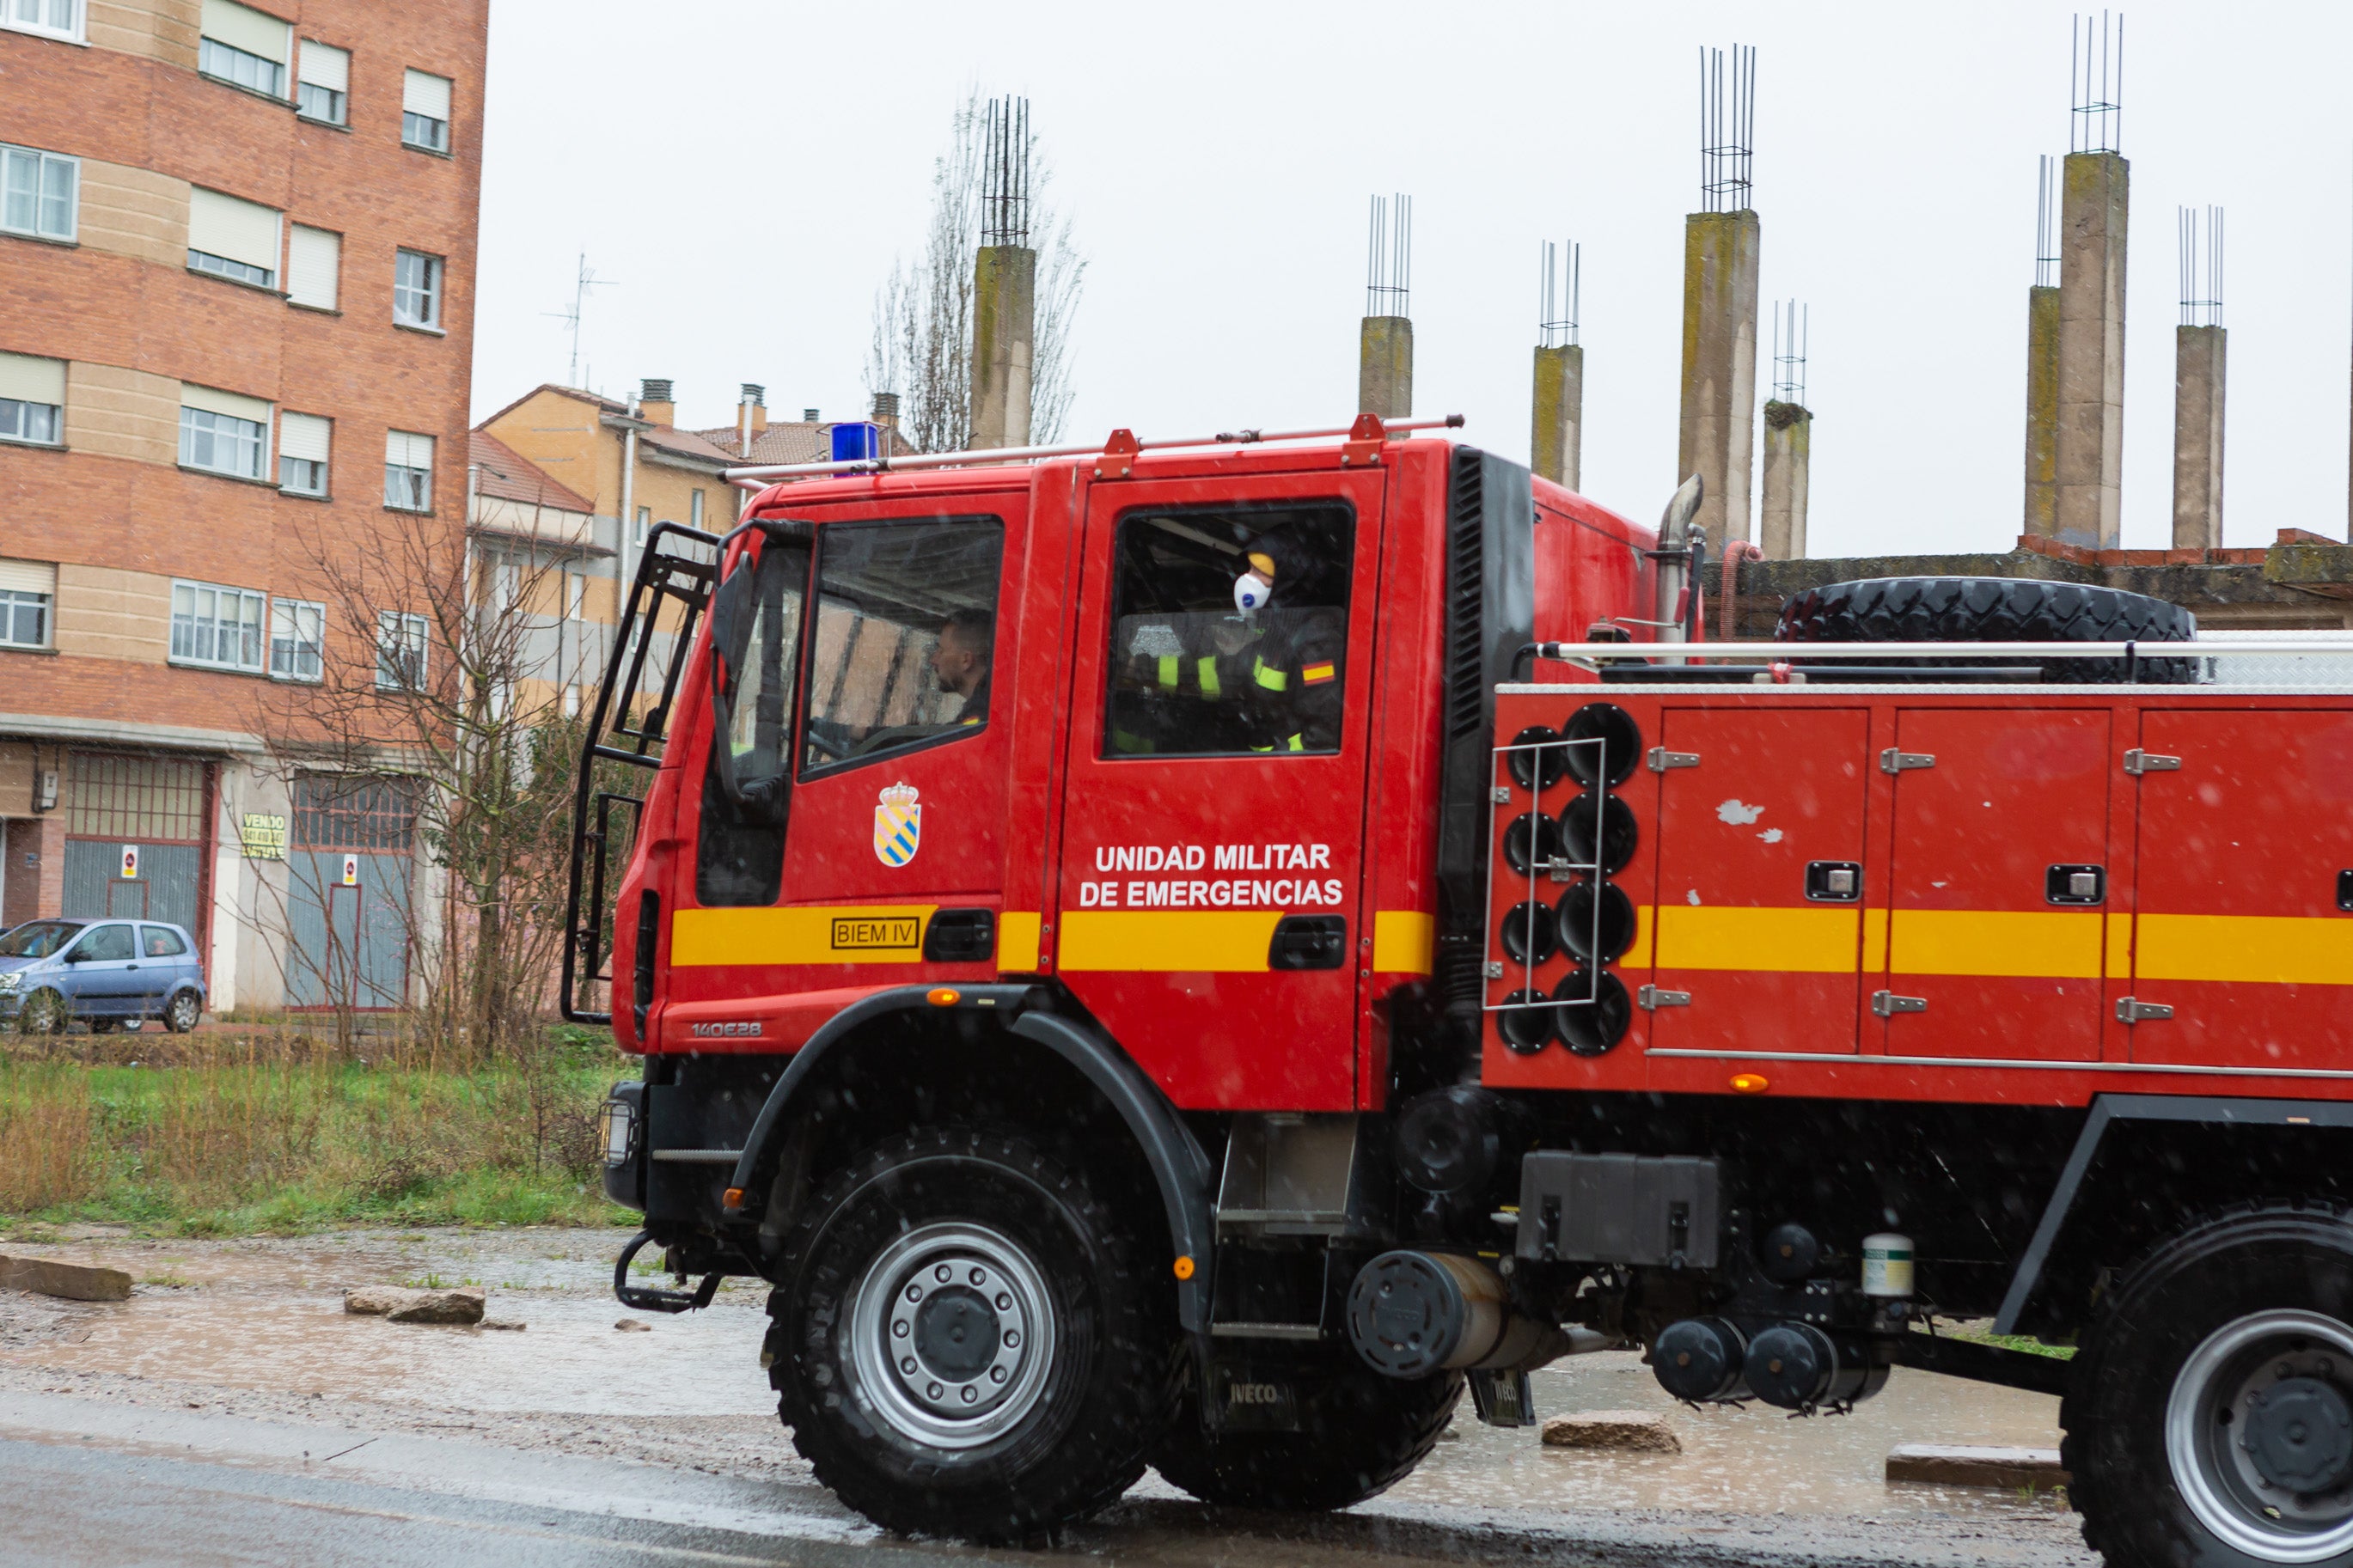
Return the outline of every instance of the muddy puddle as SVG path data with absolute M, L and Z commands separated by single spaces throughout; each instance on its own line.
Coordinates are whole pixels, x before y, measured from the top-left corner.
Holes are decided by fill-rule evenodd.
M 1766 1405 L 1694 1411 L 1670 1399 L 1632 1352 L 1602 1352 L 1568 1361 L 1533 1374 L 1538 1409 L 1545 1416 L 1594 1410 L 1642 1410 L 1665 1415 L 1683 1447 L 1678 1456 L 1543 1448 L 1536 1431 L 1487 1428 L 1472 1418 L 1467 1399 L 1450 1439 L 1390 1495 L 1401 1500 L 1463 1506 L 1531 1505 L 1556 1508 L 1702 1510 L 1750 1514 L 1920 1515 L 2050 1515 L 2057 1505 L 2047 1496 L 2030 1500 L 2004 1491 L 1884 1481 L 1885 1456 L 1897 1444 L 1916 1442 L 2057 1447 L 2057 1398 L 1897 1368 L 1883 1393 L 1845 1415 L 1795 1419 Z

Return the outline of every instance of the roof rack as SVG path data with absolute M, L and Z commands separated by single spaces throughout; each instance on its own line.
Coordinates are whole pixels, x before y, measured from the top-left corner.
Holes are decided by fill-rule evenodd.
M 1246 428 L 1203 437 L 1140 439 L 1125 429 L 1115 430 L 1103 443 L 1001 448 L 815 463 L 736 467 L 725 469 L 724 477 L 733 484 L 755 491 L 777 480 L 947 468 L 1024 464 L 1054 458 L 1099 455 L 1129 456 L 1141 451 L 1188 447 L 1224 447 L 1340 437 L 1374 442 L 1413 430 L 1461 427 L 1466 421 L 1461 414 L 1425 419 L 1383 419 L 1363 414 L 1351 426 L 1274 432 Z

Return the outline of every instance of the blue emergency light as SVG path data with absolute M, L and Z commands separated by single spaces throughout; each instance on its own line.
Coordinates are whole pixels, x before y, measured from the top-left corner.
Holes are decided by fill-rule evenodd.
M 881 457 L 881 428 L 879 425 L 870 422 L 836 423 L 831 428 L 831 457 L 834 461 L 871 461 Z

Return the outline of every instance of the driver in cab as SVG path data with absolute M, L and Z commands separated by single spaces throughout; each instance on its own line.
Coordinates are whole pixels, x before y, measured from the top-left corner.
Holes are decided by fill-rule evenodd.
M 960 709 L 950 722 L 955 726 L 976 726 L 987 719 L 993 659 L 993 616 L 989 611 L 965 607 L 949 614 L 940 629 L 928 662 L 942 691 L 963 699 Z

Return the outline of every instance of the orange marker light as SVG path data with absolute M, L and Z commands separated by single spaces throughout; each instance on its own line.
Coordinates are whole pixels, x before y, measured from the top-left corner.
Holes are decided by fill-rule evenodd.
M 741 1210 L 744 1202 L 744 1191 L 741 1188 L 732 1187 L 726 1189 L 723 1196 L 723 1208 L 731 1212 Z
M 1181 1281 L 1192 1279 L 1196 1271 L 1196 1262 L 1190 1256 L 1180 1256 L 1174 1261 L 1173 1269 L 1176 1278 Z
M 955 988 L 944 986 L 932 989 L 927 995 L 928 1002 L 933 1005 L 944 1007 L 955 1005 L 961 999 L 961 993 Z
M 1745 1072 L 1734 1075 L 1730 1081 L 1731 1088 L 1736 1092 L 1744 1094 L 1762 1094 L 1769 1089 L 1769 1082 L 1763 1075 Z

